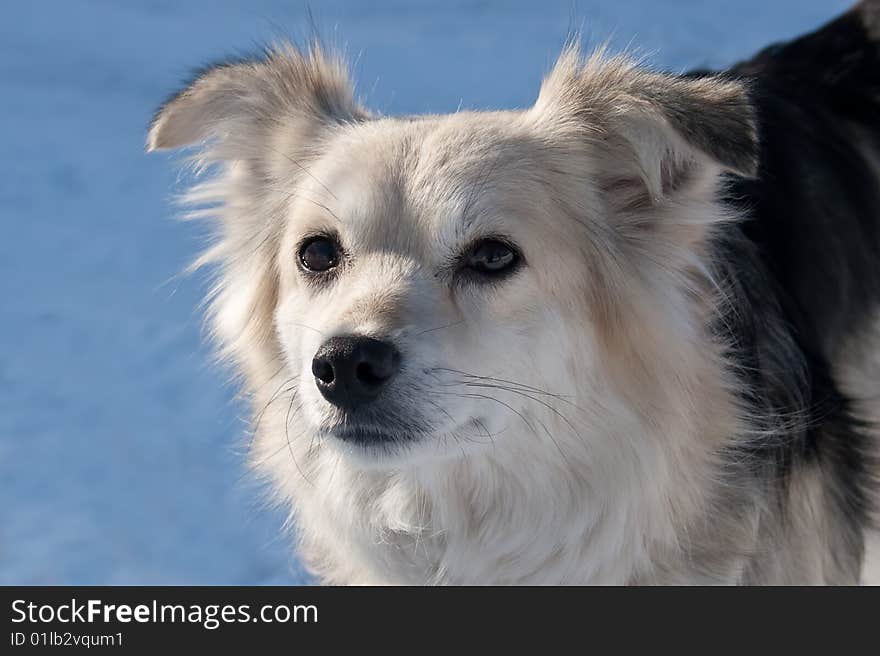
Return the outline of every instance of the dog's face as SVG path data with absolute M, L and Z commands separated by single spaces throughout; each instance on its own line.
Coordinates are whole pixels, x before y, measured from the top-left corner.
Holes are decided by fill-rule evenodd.
M 371 457 L 456 454 L 503 439 L 510 422 L 527 420 L 515 414 L 535 388 L 570 395 L 573 381 L 566 364 L 568 334 L 562 327 L 577 318 L 565 307 L 566 282 L 585 280 L 586 270 L 581 246 L 566 239 L 575 225 L 558 225 L 558 214 L 567 210 L 552 182 L 542 175 L 562 153 L 547 152 L 530 117 L 505 114 L 459 114 L 448 117 L 403 120 L 387 119 L 345 127 L 330 137 L 291 200 L 279 255 L 280 287 L 275 326 L 286 360 L 300 379 L 301 420 L 320 435 L 337 439 Z M 598 200 L 589 214 L 602 215 Z
M 219 256 L 231 281 L 219 296 L 218 330 L 231 349 L 266 350 L 268 360 L 281 360 L 297 390 L 287 413 L 295 418 L 296 431 L 372 466 L 459 456 L 516 439 L 538 439 L 544 414 L 583 396 L 590 384 L 629 384 L 618 375 L 645 355 L 628 340 L 643 330 L 631 308 L 675 299 L 652 298 L 651 266 L 683 277 L 708 227 L 691 220 L 695 208 L 710 201 L 719 171 L 749 169 L 755 139 L 742 88 L 727 82 L 688 81 L 638 72 L 624 64 L 582 64 L 568 52 L 544 87 L 536 107 L 520 112 L 467 113 L 407 119 L 373 118 L 354 103 L 337 63 L 285 50 L 263 62 L 213 69 L 163 109 L 151 131 L 150 146 L 157 149 L 211 139 L 202 157 L 225 171 L 213 189 L 227 207 Z

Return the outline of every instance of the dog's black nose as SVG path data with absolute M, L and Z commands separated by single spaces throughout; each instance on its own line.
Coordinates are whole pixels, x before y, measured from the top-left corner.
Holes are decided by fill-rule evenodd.
M 349 335 L 330 338 L 319 348 L 312 362 L 312 370 L 318 389 L 329 402 L 343 409 L 351 410 L 374 400 L 385 386 L 390 382 L 399 369 L 401 357 L 399 352 L 392 343 L 361 336 Z

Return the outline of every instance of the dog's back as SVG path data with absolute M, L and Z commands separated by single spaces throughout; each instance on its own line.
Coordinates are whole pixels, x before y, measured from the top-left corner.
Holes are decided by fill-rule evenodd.
M 790 431 L 786 442 L 757 447 L 763 457 L 774 461 L 779 479 L 786 482 L 790 516 L 796 516 L 799 501 L 791 490 L 807 496 L 817 477 L 824 479 L 821 503 L 833 518 L 820 540 L 829 541 L 839 563 L 859 551 L 861 528 L 871 521 L 876 483 L 880 409 L 880 1 L 867 0 L 819 30 L 790 42 L 774 45 L 730 70 L 731 75 L 749 80 L 760 127 L 760 170 L 757 178 L 733 183 L 729 200 L 743 209 L 748 219 L 742 226 L 745 245 L 734 246 L 728 256 L 739 261 L 730 264 L 739 269 L 740 294 L 753 312 L 736 327 L 746 366 L 755 366 L 754 389 L 772 416 L 798 416 L 803 430 Z M 762 295 L 768 286 L 776 289 L 776 299 L 770 305 Z M 760 276 L 759 293 L 749 289 L 750 276 Z M 752 259 L 753 271 L 742 276 L 743 259 Z
M 833 360 L 841 341 L 870 318 L 880 299 L 880 85 L 880 1 L 865 2 L 818 31 L 786 44 L 771 46 L 752 59 L 733 68 L 731 73 L 751 80 L 752 96 L 758 112 L 761 138 L 761 170 L 757 180 L 739 185 L 736 193 L 751 205 L 754 220 L 744 227 L 749 237 L 758 243 L 775 278 L 789 296 L 791 319 L 816 354 Z

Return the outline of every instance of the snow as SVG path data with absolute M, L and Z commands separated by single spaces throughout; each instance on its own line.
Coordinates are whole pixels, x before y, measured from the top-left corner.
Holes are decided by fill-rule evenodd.
M 284 516 L 268 508 L 242 466 L 243 408 L 223 371 L 210 366 L 197 307 L 205 287 L 205 277 L 178 275 L 199 249 L 199 229 L 172 220 L 171 194 L 180 188 L 172 157 L 143 155 L 143 139 L 152 110 L 201 64 L 248 51 L 284 34 L 299 39 L 310 34 L 307 4 L 288 1 L 145 0 L 133 2 L 57 0 L 5 3 L 0 11 L 0 300 L 0 584 L 284 584 L 310 581 L 279 529 Z M 570 28 L 581 28 L 594 45 L 610 36 L 613 47 L 636 46 L 657 65 L 677 71 L 694 66 L 722 66 L 772 41 L 809 30 L 847 7 L 846 0 L 673 0 L 517 1 L 463 0 L 359 2 L 312 2 L 311 9 L 323 38 L 344 45 L 354 61 L 359 88 L 371 107 L 390 114 L 528 105 Z

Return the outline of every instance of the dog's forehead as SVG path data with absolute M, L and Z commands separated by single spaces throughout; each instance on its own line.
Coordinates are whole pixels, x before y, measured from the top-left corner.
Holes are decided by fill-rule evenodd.
M 378 223 L 390 228 L 403 222 L 415 229 L 436 230 L 460 230 L 484 212 L 486 205 L 498 205 L 498 196 L 531 183 L 536 164 L 536 140 L 522 124 L 517 112 L 486 112 L 412 118 L 383 119 L 349 128 L 335 140 L 315 172 L 312 187 L 321 187 L 338 209 L 337 215 L 342 223 L 374 230 Z

